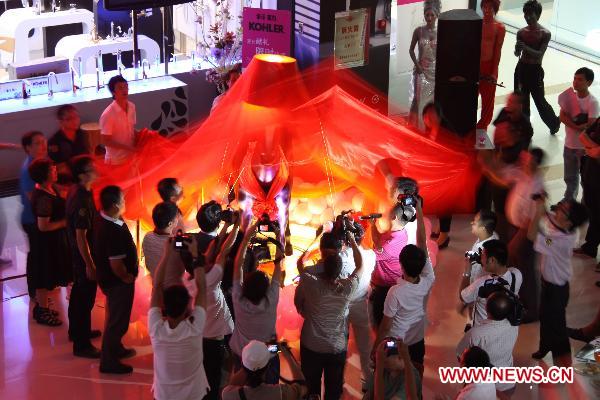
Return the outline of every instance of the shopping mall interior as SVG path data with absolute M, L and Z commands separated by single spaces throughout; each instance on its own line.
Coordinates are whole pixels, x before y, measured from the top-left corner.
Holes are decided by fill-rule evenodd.
M 218 133 L 218 123 L 229 118 L 226 110 L 210 112 L 218 89 L 207 78 L 207 71 L 216 68 L 210 46 L 200 45 L 225 7 L 232 16 L 225 26 L 239 26 L 244 8 L 285 11 L 292 17 L 296 33 L 304 34 L 317 53 L 316 66 L 333 47 L 331 43 L 319 43 L 319 32 L 335 31 L 331 20 L 327 29 L 319 12 L 319 1 L 231 0 L 218 2 L 203 0 L 158 8 L 148 8 L 139 19 L 140 36 L 134 41 L 128 11 L 115 13 L 119 26 L 100 16 L 98 1 L 61 0 L 57 5 L 64 11 L 82 15 L 69 21 L 69 28 L 46 32 L 42 25 L 18 25 L 16 11 L 33 10 L 35 6 L 24 7 L 17 0 L 5 0 L 0 7 L 0 114 L 0 142 L 20 145 L 20 137 L 29 130 L 40 130 L 48 138 L 56 129 L 55 110 L 75 97 L 82 121 L 100 144 L 99 116 L 112 99 L 107 89 L 109 77 L 122 73 L 129 82 L 129 92 L 137 106 L 138 122 L 160 133 L 163 140 L 209 128 Z M 153 280 L 143 265 L 144 257 L 139 249 L 141 264 L 129 326 L 122 343 L 136 350 L 136 355 L 125 361 L 133 367 L 133 373 L 123 375 L 101 374 L 99 360 L 74 357 L 68 335 L 69 287 L 59 287 L 49 292 L 50 302 L 64 323 L 57 327 L 42 326 L 33 319 L 27 279 L 28 239 L 21 226 L 22 201 L 18 193 L 19 170 L 26 156 L 21 149 L 0 150 L 0 234 L 5 238 L 0 251 L 0 286 L 2 297 L 0 312 L 0 399 L 153 399 L 154 356 L 147 319 Z M 435 278 L 426 309 L 424 372 L 421 381 L 423 399 L 454 398 L 464 385 L 441 383 L 438 368 L 459 366 L 454 348 L 462 338 L 466 317 L 457 311 L 465 250 L 471 249 L 474 239 L 471 228 L 474 212 L 454 213 L 448 247 L 439 249 L 434 239 L 429 241 L 436 253 Z M 590 95 L 600 98 L 600 2 L 596 0 L 540 0 L 543 10 L 539 21 L 552 35 L 543 59 L 545 98 L 558 115 L 560 94 L 572 87 L 575 71 L 585 66 L 593 71 L 597 79 L 589 88 Z M 413 93 L 414 64 L 408 52 L 413 31 L 424 23 L 424 1 L 386 0 L 387 24 L 377 25 L 381 35 L 370 38 L 373 49 L 381 43 L 390 56 L 380 61 L 381 52 L 362 62 L 356 80 L 368 75 L 367 84 L 377 86 L 373 93 L 386 99 L 385 114 L 377 117 L 406 131 Z M 329 218 L 318 215 L 366 204 L 363 197 L 347 198 L 332 192 L 328 174 L 320 205 L 311 198 L 290 201 L 289 224 L 294 253 L 285 259 L 286 284 L 281 291 L 277 314 L 277 338 L 288 341 L 295 356 L 299 357 L 301 340 L 301 317 L 295 313 L 293 299 L 297 281 L 296 261 L 307 247 L 314 244 L 315 230 Z M 511 399 L 600 399 L 600 367 L 590 368 L 594 361 L 575 357 L 586 343 L 570 339 L 575 371 L 573 384 L 518 383 Z M 573 255 L 566 321 L 568 327 L 582 327 L 597 317 L 600 296 L 598 258 Z M 565 190 L 563 151 L 566 136 L 565 124 L 552 136 L 532 100 L 530 120 L 533 130 L 531 146 L 542 149 L 546 157 L 541 167 L 548 205 L 560 202 Z M 522 9 L 524 0 L 502 0 L 496 19 L 507 27 L 498 69 L 493 115 L 498 115 L 514 90 L 516 32 L 526 26 Z M 520 325 L 512 359 L 515 366 L 548 368 L 554 364 L 550 353 L 539 361 L 530 357 L 538 348 L 541 327 L 538 321 Z M 361 361 L 354 334 L 350 329 L 342 399 L 363 399 Z M 20 96 L 28 91 L 19 78 L 19 66 L 38 65 L 48 59 L 67 68 L 57 73 L 55 93 L 51 95 L 53 78 L 46 71 L 42 88 L 33 85 L 28 99 Z M 191 206 L 187 222 L 192 224 L 201 200 L 211 200 L 210 183 L 196 183 L 187 174 L 175 177 L 198 185 L 183 188 Z M 92 328 L 105 331 L 106 297 L 99 289 L 92 312 Z M 479 0 L 441 0 L 441 13 L 465 8 L 482 15 Z M 152 225 L 134 219 L 126 219 L 138 248 Z M 347 13 L 371 3 L 375 13 L 379 1 L 346 0 Z M 291 51 L 292 32 L 287 43 L 288 56 L 296 56 L 299 64 L 311 62 L 311 57 Z M 458 190 L 474 193 L 478 182 L 462 181 Z M 166 112 L 164 106 L 185 101 L 185 112 L 175 117 L 175 105 Z M 135 46 L 141 50 L 138 69 L 130 56 Z M 293 376 L 286 360 L 281 363 L 281 377 Z M 211 149 L 197 149 L 196 159 L 210 158 Z M 584 242 L 587 224 L 578 230 L 577 248 Z M 438 219 L 436 214 L 427 214 L 427 224 L 436 229 Z M 228 384 L 229 371 L 223 366 L 222 387 Z M 347 181 L 363 179 L 358 167 Z M 104 83 L 98 76 L 98 63 L 104 63 Z M 170 32 L 170 44 L 159 43 L 165 32 Z M 490 126 L 485 135 L 494 142 L 494 126 Z M 89 32 L 101 35 L 87 44 Z M 579 185 L 577 198 L 581 203 L 584 189 Z M 381 78 L 382 62 L 390 75 Z M 26 36 L 19 46 L 16 36 L 19 32 Z M 52 5 L 47 0 L 43 6 L 49 15 Z M 185 128 L 177 126 L 178 118 L 185 119 Z M 57 47 L 49 53 L 47 46 L 50 41 Z M 249 67 L 244 63 L 239 83 Z M 93 339 L 94 346 L 101 347 L 102 339 Z M 340 205 L 332 206 L 331 199 L 340 199 Z M 247 56 L 240 51 L 235 63 Z M 297 35 L 294 48 L 298 51 L 300 40 Z M 375 142 L 378 132 L 368 132 Z M 116 0 L 113 4 L 136 3 Z M 304 189 L 300 183 L 292 191 Z M 7 96 L 16 90 L 15 98 Z

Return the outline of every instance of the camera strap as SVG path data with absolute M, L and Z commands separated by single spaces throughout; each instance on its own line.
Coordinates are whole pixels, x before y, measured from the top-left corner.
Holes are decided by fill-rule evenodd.
M 238 391 L 238 395 L 241 400 L 247 400 L 247 398 L 244 392 L 244 386 L 240 387 Z
M 512 281 L 510 287 L 510 291 L 514 294 L 516 295 L 515 291 L 516 285 L 516 279 L 515 275 L 511 270 L 511 275 Z

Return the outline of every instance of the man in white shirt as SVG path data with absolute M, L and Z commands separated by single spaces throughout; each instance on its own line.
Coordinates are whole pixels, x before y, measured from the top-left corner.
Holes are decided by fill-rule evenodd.
M 571 352 L 566 322 L 566 309 L 569 297 L 569 283 L 572 273 L 571 260 L 577 237 L 576 229 L 587 221 L 587 210 L 583 205 L 573 200 L 563 201 L 554 207 L 554 212 L 547 213 L 545 207 L 545 198 L 537 199 L 537 208 L 535 216 L 531 221 L 528 233 L 528 238 L 534 242 L 534 249 L 540 256 L 540 266 L 542 278 L 540 309 L 540 340 L 538 351 L 532 354 L 533 359 L 543 359 L 551 350 L 554 364 L 558 366 L 568 367 L 572 366 Z M 542 220 L 543 215 L 547 216 Z
M 469 383 L 464 386 L 456 396 L 455 400 L 496 400 L 496 389 L 494 383 Z M 477 346 L 473 346 L 464 350 L 460 358 L 460 365 L 464 368 L 492 368 L 488 354 L 484 350 Z
M 483 249 L 481 259 L 484 270 L 487 274 L 480 277 L 471 284 L 469 284 L 470 276 L 470 266 L 466 269 L 460 286 L 459 293 L 460 298 L 463 303 L 463 309 L 465 304 L 474 304 L 473 326 L 476 326 L 487 319 L 486 306 L 487 298 L 479 296 L 480 288 L 486 285 L 486 281 L 490 284 L 495 282 L 500 278 L 507 282 L 507 289 L 512 290 L 514 294 L 518 294 L 522 283 L 522 276 L 519 270 L 515 268 L 507 267 L 508 254 L 506 245 L 499 240 L 489 240 L 483 244 Z
M 482 210 L 476 214 L 471 224 L 471 231 L 477 238 L 470 251 L 466 252 L 465 257 L 466 261 L 470 266 L 470 285 L 481 276 L 486 274 L 481 264 L 481 254 L 483 250 L 483 244 L 490 240 L 498 240 L 498 236 L 495 231 L 497 220 L 495 213 L 487 210 Z M 468 310 L 467 324 L 465 328 L 465 332 L 472 327 L 473 306 L 471 305 Z
M 177 221 L 178 209 L 174 204 L 166 202 L 161 202 L 154 207 L 152 211 L 152 217 L 154 225 L 154 230 L 146 234 L 142 242 L 142 249 L 146 267 L 153 279 L 158 265 L 163 256 L 166 241 L 167 243 L 173 233 L 173 229 Z M 181 264 L 178 272 L 179 278 L 171 282 L 172 275 L 167 276 L 167 283 L 181 283 L 181 274 L 183 274 L 183 264 Z M 169 272 L 174 271 L 172 267 Z
M 168 266 L 172 265 L 170 259 L 182 256 L 174 248 L 173 240 L 165 244 L 165 254 L 156 272 L 151 301 L 151 307 L 148 314 L 148 328 L 154 354 L 154 372 L 153 395 L 156 400 L 183 400 L 202 399 L 209 388 L 203 364 L 203 350 L 202 339 L 206 318 L 206 292 L 204 262 L 202 258 L 198 259 L 195 242 L 190 243 L 187 249 L 191 254 L 197 292 L 193 309 L 189 310 L 190 297 L 186 288 L 180 284 L 164 288 L 164 282 Z M 163 320 L 163 313 L 167 316 Z
M 599 115 L 599 105 L 597 99 L 589 92 L 589 88 L 592 84 L 594 79 L 594 73 L 591 69 L 584 67 L 578 69 L 575 73 L 572 88 L 567 89 L 559 95 L 558 100 L 560 108 L 560 120 L 565 126 L 565 139 L 563 155 L 564 159 L 564 180 L 566 184 L 566 188 L 563 199 L 576 199 L 578 194 L 581 159 L 585 153 L 584 147 L 579 138 L 579 134 L 592 124 Z
M 114 99 L 112 103 L 105 109 L 100 118 L 101 139 L 106 148 L 105 161 L 107 164 L 118 165 L 125 163 L 136 149 L 137 135 L 147 133 L 146 127 L 139 132 L 135 132 L 136 116 L 136 111 L 135 106 L 132 102 L 128 101 L 128 82 L 120 75 L 116 75 L 109 80 L 108 87 Z
M 532 197 L 545 193 L 542 173 L 540 168 L 545 156 L 544 152 L 538 148 L 532 148 L 519 154 L 519 166 L 506 166 L 498 173 L 488 170 L 488 174 L 498 183 L 511 188 L 506 201 L 506 214 L 508 221 L 516 231 L 508 242 L 509 264 L 516 266 L 521 272 L 523 277 L 523 287 L 521 299 L 527 311 L 523 318 L 523 323 L 532 322 L 538 320 L 539 286 L 539 280 L 535 265 L 535 254 L 533 250 L 533 243 L 527 239 L 527 231 L 530 221 L 535 213 L 535 203 Z
M 221 287 L 225 264 L 238 233 L 241 220 L 237 212 L 233 214 L 234 222 L 231 232 L 227 233 L 230 224 L 226 223 L 223 227 L 220 234 L 216 239 L 211 241 L 206 253 L 209 259 L 215 245 L 221 248 L 216 250 L 217 254 L 214 265 L 205 273 L 207 303 L 206 307 L 207 315 L 203 337 L 204 365 L 210 389 L 204 400 L 219 400 L 223 364 L 225 356 L 226 337 L 232 334 L 234 327 L 233 319 Z
M 491 364 L 497 367 L 513 367 L 513 351 L 518 335 L 518 326 L 512 326 L 508 319 L 515 306 L 513 301 L 504 291 L 496 291 L 488 296 L 486 308 L 488 318 L 468 331 L 461 340 L 456 349 L 456 355 L 460 358 L 466 348 L 473 346 L 477 346 L 484 350 L 489 356 Z M 501 399 L 507 399 L 511 397 L 516 387 L 515 383 L 496 383 L 497 396 Z
M 425 349 L 424 335 L 426 318 L 426 305 L 428 297 L 435 279 L 433 268 L 427 251 L 425 227 L 421 205 L 421 199 L 416 204 L 417 226 L 417 245 L 406 245 L 400 253 L 399 259 L 402 268 L 403 278 L 399 279 L 397 284 L 391 287 L 386 297 L 383 312 L 383 318 L 378 331 L 374 346 L 375 350 L 379 343 L 387 337 L 401 338 L 408 346 L 411 359 L 421 375 L 423 374 Z

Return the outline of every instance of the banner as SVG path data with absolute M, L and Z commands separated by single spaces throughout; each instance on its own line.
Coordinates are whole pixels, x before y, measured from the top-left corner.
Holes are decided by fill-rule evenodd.
M 287 10 L 276 10 L 252 8 L 244 8 L 242 21 L 243 29 L 243 38 L 242 53 L 243 67 L 246 67 L 250 62 L 255 54 L 275 54 L 291 56 L 291 12 Z
M 335 13 L 335 28 L 334 47 L 335 65 L 336 69 L 358 67 L 363 66 L 368 64 L 368 55 L 370 30 L 369 29 L 369 9 L 365 8 Z

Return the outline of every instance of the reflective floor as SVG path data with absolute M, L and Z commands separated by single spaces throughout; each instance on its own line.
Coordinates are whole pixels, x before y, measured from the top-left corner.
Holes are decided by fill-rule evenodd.
M 130 327 L 124 343 L 135 348 L 139 355 L 128 361 L 136 368 L 130 376 L 116 376 L 99 374 L 97 361 L 74 358 L 71 354 L 71 346 L 67 339 L 67 324 L 55 329 L 38 325 L 31 319 L 28 296 L 13 297 L 26 292 L 24 278 L 2 282 L 3 302 L 0 317 L 0 358 L 0 399 L 151 399 L 152 365 L 151 349 L 146 327 L 150 283 L 147 277 L 139 277 L 136 286 L 136 297 Z M 469 217 L 461 216 L 453 223 L 450 247 L 440 252 L 436 269 L 437 279 L 429 302 L 428 315 L 430 321 L 426 336 L 426 367 L 424 381 L 424 398 L 428 399 L 439 393 L 453 395 L 460 388 L 455 385 L 443 385 L 438 378 L 437 369 L 441 366 L 455 366 L 454 349 L 461 337 L 465 319 L 456 312 L 457 292 L 462 270 L 462 254 L 472 243 L 468 227 Z M 600 289 L 593 285 L 600 275 L 594 272 L 594 260 L 575 258 L 573 262 L 574 270 L 568 314 L 569 325 L 578 326 L 586 323 L 595 315 L 600 299 Z M 592 399 L 600 397 L 600 377 L 595 378 L 576 376 L 576 382 L 571 385 L 539 386 L 519 385 L 514 399 Z M 288 340 L 297 350 L 300 321 L 293 311 L 292 299 L 294 286 L 287 286 L 281 294 L 278 319 L 278 336 Z M 514 354 L 515 365 L 524 366 L 538 365 L 529 356 L 537 347 L 539 325 L 535 323 L 521 326 Z M 359 360 L 351 335 L 349 357 L 346 371 L 345 398 L 360 398 L 360 379 Z M 99 293 L 93 313 L 94 328 L 102 328 L 104 314 L 104 297 Z M 67 308 L 66 290 L 52 292 L 55 307 L 65 317 Z M 574 353 L 581 347 L 582 343 L 572 341 Z M 283 374 L 289 376 L 284 365 Z M 548 356 L 545 362 L 552 363 Z

